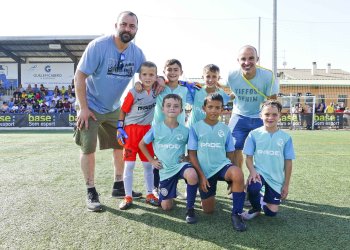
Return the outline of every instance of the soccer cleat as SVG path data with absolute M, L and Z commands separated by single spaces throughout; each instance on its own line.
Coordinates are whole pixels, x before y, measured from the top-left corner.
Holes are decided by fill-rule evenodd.
M 120 210 L 125 210 L 131 207 L 131 206 L 133 202 L 133 198 L 129 196 L 125 196 L 124 199 L 119 205 Z
M 122 189 L 113 189 L 112 192 L 112 197 L 117 198 L 124 198 L 125 196 L 125 192 L 124 188 L 120 188 Z M 133 199 L 138 199 L 142 197 L 142 193 L 140 192 L 132 191 L 132 195 Z
M 153 194 L 148 194 L 146 197 L 146 203 L 154 206 L 159 206 L 159 201 L 157 197 L 154 197 L 156 196 L 152 193 Z
M 186 215 L 186 222 L 189 224 L 193 224 L 197 222 L 197 219 L 195 215 L 195 211 L 194 208 L 191 208 L 187 210 Z
M 259 210 L 251 209 L 248 211 L 246 211 L 241 214 L 242 218 L 245 220 L 250 220 L 254 218 L 259 215 L 261 211 Z
M 159 188 L 154 188 L 152 192 L 155 197 L 159 198 Z
M 231 222 L 232 220 L 233 227 L 236 231 L 240 231 L 241 232 L 246 231 L 246 225 L 244 221 L 243 220 L 242 216 L 238 214 L 233 214 L 231 217 Z
M 86 203 L 88 211 L 97 212 L 102 210 L 102 208 L 101 204 L 99 200 L 99 196 L 98 193 L 94 192 L 88 192 L 87 197 Z

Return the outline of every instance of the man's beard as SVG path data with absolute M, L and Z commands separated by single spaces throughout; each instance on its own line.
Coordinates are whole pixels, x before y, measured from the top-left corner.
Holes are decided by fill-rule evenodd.
M 122 42 L 124 43 L 128 43 L 133 40 L 136 34 L 132 34 L 128 32 L 124 31 L 126 32 L 119 33 L 119 36 Z

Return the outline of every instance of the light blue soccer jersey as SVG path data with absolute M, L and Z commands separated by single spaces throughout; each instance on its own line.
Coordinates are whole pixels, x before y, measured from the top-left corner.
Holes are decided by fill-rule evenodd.
M 292 140 L 289 134 L 281 130 L 279 130 L 272 134 L 267 131 L 263 126 L 250 132 L 245 142 L 243 153 L 250 156 L 253 156 L 253 162 L 257 172 L 263 177 L 272 189 L 280 194 L 285 180 L 284 160 L 291 160 L 295 159 L 295 155 Z
M 183 125 L 179 124 L 179 126 L 173 129 L 169 128 L 163 121 L 161 123 L 154 125 L 146 134 L 143 139 L 146 144 L 153 142 L 153 148 L 156 156 L 162 163 L 163 168 L 159 172 L 161 181 L 169 178 L 173 176 L 179 172 L 184 165 L 188 164 L 188 162 L 181 162 L 183 156 L 185 156 L 186 145 L 188 140 L 188 135 L 189 133 L 188 128 Z
M 204 111 L 202 107 L 204 103 L 204 101 L 208 94 L 205 86 L 198 91 L 195 91 L 194 101 L 193 102 L 192 109 L 188 122 L 188 127 L 190 127 L 197 122 L 204 119 L 206 117 L 206 113 Z M 225 106 L 230 99 L 230 96 L 223 91 L 225 90 L 219 89 L 215 92 L 218 93 L 222 96 L 224 101 Z
M 169 94 L 175 94 L 179 95 L 182 99 L 182 107 L 183 111 L 181 113 L 178 117 L 177 120 L 181 125 L 185 125 L 185 107 L 186 103 L 192 104 L 193 100 L 191 94 L 188 90 L 187 87 L 178 85 L 175 89 L 171 89 L 169 86 L 165 86 L 165 89 L 157 96 L 156 103 L 155 111 L 153 120 L 152 125 L 158 124 L 164 121 L 165 119 L 164 113 L 162 111 L 162 103 L 165 96 Z
M 139 72 L 141 65 L 145 60 L 145 57 L 142 51 L 133 43 L 129 43 L 128 48 L 121 53 L 118 50 L 114 42 L 114 35 L 108 35 L 96 39 L 89 43 L 76 69 L 89 76 L 86 81 L 87 87 L 87 100 L 89 108 L 101 114 L 108 113 L 114 111 L 120 107 L 120 99 L 130 81 L 136 72 Z
M 226 157 L 226 152 L 233 152 L 234 150 L 233 138 L 232 138 L 230 130 L 226 124 L 219 122 L 215 126 L 208 125 L 203 119 L 193 125 L 190 129 L 188 145 L 188 150 L 197 150 L 197 157 L 201 168 L 204 174 L 207 179 L 211 177 L 228 164 L 231 164 L 231 161 Z
M 227 80 L 227 84 L 231 89 L 235 95 L 235 99 L 233 101 L 233 105 L 232 114 L 236 114 L 252 118 L 259 118 L 260 107 L 261 103 L 265 101 L 265 97 L 260 94 L 245 81 L 240 70 L 238 71 L 234 71 L 229 73 Z M 257 67 L 256 70 L 256 74 L 254 78 L 249 80 L 252 85 L 262 93 L 266 96 L 270 96 L 279 93 L 279 86 L 277 82 L 273 77 L 273 73 L 269 70 Z

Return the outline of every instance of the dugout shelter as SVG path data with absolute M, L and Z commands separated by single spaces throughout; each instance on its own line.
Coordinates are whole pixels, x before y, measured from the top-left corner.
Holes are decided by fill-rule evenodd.
M 74 71 L 88 43 L 101 35 L 81 35 L 79 36 L 0 36 L 0 65 L 4 64 L 13 63 L 17 64 L 17 76 L 18 82 L 21 82 L 21 64 L 36 63 L 74 63 Z M 6 69 L 3 65 L 1 70 L 3 70 L 6 74 Z

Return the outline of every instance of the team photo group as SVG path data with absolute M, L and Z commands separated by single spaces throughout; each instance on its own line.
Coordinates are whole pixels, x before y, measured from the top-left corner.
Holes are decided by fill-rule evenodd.
M 153 64 L 151 55 L 146 58 L 142 50 L 132 42 L 138 30 L 138 18 L 133 12 L 125 11 L 120 13 L 115 24 L 115 33 L 97 38 L 89 43 L 78 65 L 74 78 L 76 98 L 77 121 L 74 136 L 75 142 L 80 148 L 80 163 L 87 190 L 86 205 L 89 211 L 97 212 L 103 210 L 95 183 L 95 155 L 97 144 L 101 150 L 112 149 L 114 172 L 114 181 L 111 191 L 112 197 L 121 198 L 116 206 L 121 210 L 132 209 L 134 200 L 144 196 L 146 203 L 152 206 L 158 206 L 165 211 L 171 210 L 175 204 L 175 199 L 180 197 L 186 199 L 185 221 L 190 224 L 199 222 L 197 213 L 214 214 L 218 181 L 226 182 L 232 204 L 231 221 L 234 230 L 242 232 L 248 230 L 245 221 L 250 220 L 261 214 L 270 217 L 276 216 L 280 204 L 288 195 L 292 169 L 292 161 L 295 157 L 291 135 L 278 128 L 278 123 L 283 106 L 276 100 L 279 88 L 273 72 L 257 65 L 259 57 L 256 49 L 250 45 L 245 45 L 240 48 L 236 58 L 232 58 L 232 68 L 237 65 L 240 69 L 231 71 L 225 80 L 220 78 L 220 67 L 214 64 L 203 65 L 203 85 L 180 80 L 183 72 L 181 61 L 173 58 L 166 61 L 164 65 Z M 144 195 L 133 188 L 133 176 L 138 158 L 141 162 L 145 187 Z M 227 125 L 221 121 L 221 116 L 228 101 L 233 103 L 231 118 Z M 134 77 L 136 82 L 123 99 L 124 93 Z M 221 87 L 219 81 L 227 85 L 231 92 L 227 94 Z M 195 209 L 196 196 L 200 197 L 200 209 Z M 178 185 L 185 185 L 185 192 L 180 194 Z M 189 116 L 185 111 L 186 105 L 192 107 Z M 244 176 L 244 167 L 248 169 L 249 176 Z

